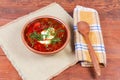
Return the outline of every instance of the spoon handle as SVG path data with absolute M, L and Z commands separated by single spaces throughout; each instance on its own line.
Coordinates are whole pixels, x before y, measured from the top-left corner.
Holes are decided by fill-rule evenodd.
M 84 37 L 87 44 L 88 44 L 88 48 L 89 52 L 93 65 L 94 68 L 96 73 L 97 73 L 98 76 L 102 75 L 101 74 L 101 72 L 98 60 L 94 50 L 91 43 L 89 39 L 89 37 L 90 36 L 86 35 Z

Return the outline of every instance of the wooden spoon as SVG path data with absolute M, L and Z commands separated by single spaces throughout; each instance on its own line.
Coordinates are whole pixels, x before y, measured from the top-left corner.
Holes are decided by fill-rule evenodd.
M 97 73 L 98 76 L 102 75 L 101 74 L 101 72 L 98 60 L 94 50 L 91 43 L 89 39 L 89 36 L 90 28 L 87 22 L 81 21 L 77 23 L 78 27 L 78 31 L 82 34 L 85 40 L 88 45 L 89 52 L 93 65 L 94 68 L 96 73 Z

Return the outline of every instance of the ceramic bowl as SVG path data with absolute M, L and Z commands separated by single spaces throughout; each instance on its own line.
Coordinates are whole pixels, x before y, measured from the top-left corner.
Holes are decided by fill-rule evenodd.
M 70 31 L 68 25 L 65 24 L 64 21 L 63 21 L 60 19 L 53 16 L 45 15 L 44 16 L 40 16 L 33 19 L 29 21 L 24 25 L 22 31 L 21 30 L 22 35 L 21 33 L 22 37 L 22 40 L 25 46 L 31 51 L 35 53 L 42 54 L 53 54 L 58 52 L 65 48 L 69 41 L 70 37 Z M 61 36 L 61 35 L 65 37 L 61 38 L 63 37 L 59 38 L 60 37 L 55 38 L 55 40 L 52 38 L 56 36 L 50 36 L 45 38 L 46 33 L 51 30 L 52 33 L 53 31 L 53 33 L 58 30 L 57 28 L 59 27 L 61 30 L 64 25 L 64 29 L 62 34 L 62 29 L 61 32 L 56 35 L 59 36 L 57 35 Z M 48 44 L 47 40 L 45 39 L 49 39 L 49 42 L 51 43 Z M 53 24 L 52 25 L 51 28 L 49 24 Z M 53 19 L 53 23 L 52 23 L 49 22 L 51 20 L 51 21 L 52 22 Z M 49 28 L 46 26 L 49 25 Z M 46 28 L 45 30 L 44 32 L 44 28 Z M 42 38 L 40 37 L 41 35 L 42 37 Z M 53 41 L 57 40 L 56 41 L 56 42 Z M 43 48 L 46 47 L 46 49 Z M 58 26 L 57 24 L 58 21 Z M 42 21 L 43 19 L 43 23 Z M 60 44 L 61 42 L 61 46 Z M 41 45 L 42 43 L 42 47 Z M 54 26 L 56 27 L 53 27 Z M 52 43 L 53 42 L 55 43 Z

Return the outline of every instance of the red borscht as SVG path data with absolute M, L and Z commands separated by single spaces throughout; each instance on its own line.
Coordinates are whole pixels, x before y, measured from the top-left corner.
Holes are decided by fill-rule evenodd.
M 24 38 L 26 42 L 29 46 L 30 47 L 38 51 L 45 52 L 51 52 L 56 50 L 62 47 L 65 43 L 67 39 L 68 35 L 67 30 L 64 24 L 60 22 L 60 21 L 53 18 L 39 18 L 31 22 L 27 25 L 26 26 L 24 30 Z

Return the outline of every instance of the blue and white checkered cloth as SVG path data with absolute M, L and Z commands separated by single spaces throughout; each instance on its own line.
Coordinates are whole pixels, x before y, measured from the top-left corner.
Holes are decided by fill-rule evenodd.
M 74 32 L 75 36 L 74 34 L 75 40 L 75 50 L 76 56 L 81 63 L 81 65 L 85 67 L 89 67 L 93 65 L 92 64 L 88 49 L 86 42 L 85 42 L 83 37 L 82 36 L 78 31 L 77 26 L 77 22 L 82 21 L 86 21 L 90 26 L 90 32 L 89 37 L 91 42 L 96 54 L 100 64 L 104 66 L 106 65 L 106 55 L 103 39 L 100 25 L 99 18 L 97 11 L 91 8 L 87 8 L 82 6 L 76 6 L 76 8 L 74 10 L 74 16 L 73 14 L 74 20 Z

